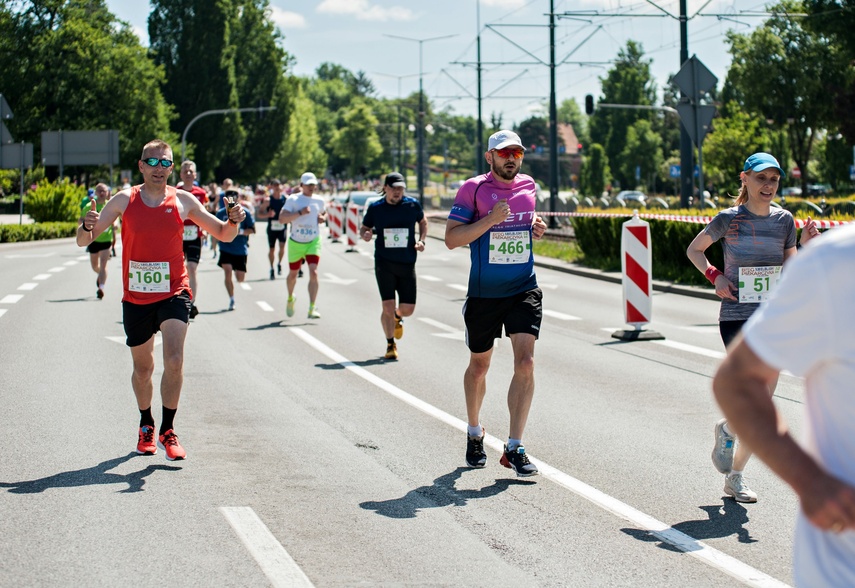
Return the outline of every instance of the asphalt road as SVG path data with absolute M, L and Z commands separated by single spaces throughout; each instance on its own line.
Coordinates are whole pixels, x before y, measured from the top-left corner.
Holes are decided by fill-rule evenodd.
M 419 296 L 416 314 L 407 320 L 397 363 L 381 359 L 385 348 L 369 243 L 347 253 L 347 245 L 325 241 L 320 267 L 319 320 L 307 320 L 307 277 L 298 280 L 296 317 L 285 317 L 285 277 L 268 280 L 265 235 L 253 236 L 247 288 L 237 290 L 237 309 L 230 313 L 221 273 L 206 248 L 200 268 L 199 315 L 190 326 L 186 346 L 184 390 L 175 425 L 189 456 L 183 463 L 134 455 L 138 414 L 130 385 L 130 359 L 122 330 L 118 259 L 111 260 L 105 300 L 97 301 L 87 254 L 68 240 L 0 246 L 0 443 L 0 586 L 115 586 L 119 585 L 226 586 L 774 586 L 790 583 L 792 531 L 797 505 L 794 495 L 757 460 L 748 464 L 747 477 L 761 501 L 745 506 L 723 498 L 722 479 L 709 462 L 713 425 L 720 415 L 710 394 L 710 379 L 723 354 L 717 330 L 717 305 L 713 300 L 656 291 L 651 328 L 665 335 L 665 341 L 623 342 L 609 336 L 623 325 L 620 285 L 539 266 L 546 316 L 536 351 L 536 393 L 524 441 L 543 475 L 521 480 L 497 463 L 502 440 L 507 436 L 506 390 L 513 371 L 510 344 L 503 339 L 494 354 L 482 420 L 489 434 L 487 468 L 466 469 L 462 377 L 467 361 L 461 313 L 468 266 L 468 250 L 449 251 L 433 238 L 418 263 Z M 803 382 L 784 374 L 775 399 L 794 431 L 802 427 Z M 160 402 L 156 391 L 154 413 L 159 423 Z

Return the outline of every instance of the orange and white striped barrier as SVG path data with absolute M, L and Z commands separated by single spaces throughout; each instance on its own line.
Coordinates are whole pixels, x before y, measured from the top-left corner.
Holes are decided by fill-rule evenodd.
M 340 202 L 334 201 L 329 204 L 327 208 L 329 221 L 329 231 L 333 242 L 339 242 L 343 234 L 344 214 L 344 207 Z
M 654 331 L 646 331 L 642 327 L 650 322 L 652 315 L 652 255 L 649 222 L 641 220 L 636 212 L 631 219 L 623 223 L 621 239 L 622 281 L 624 315 L 626 323 L 632 326 L 633 330 L 621 330 L 613 333 L 611 337 L 627 340 L 639 340 L 664 339 L 662 335 Z
M 356 251 L 360 218 L 360 207 L 354 203 L 350 203 L 347 208 L 345 220 L 346 222 L 346 233 L 347 243 L 350 248 L 346 251 Z

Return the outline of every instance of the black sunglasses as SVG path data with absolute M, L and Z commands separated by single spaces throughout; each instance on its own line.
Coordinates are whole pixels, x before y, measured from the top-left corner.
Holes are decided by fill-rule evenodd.
M 172 167 L 174 161 L 167 159 L 161 159 L 152 157 L 141 160 L 146 164 L 151 167 L 157 167 L 158 163 L 164 168 Z

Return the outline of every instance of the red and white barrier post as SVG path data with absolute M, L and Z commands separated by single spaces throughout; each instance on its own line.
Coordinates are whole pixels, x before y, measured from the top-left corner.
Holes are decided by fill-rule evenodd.
M 622 225 L 621 245 L 623 302 L 625 322 L 634 328 L 630 330 L 619 330 L 612 334 L 613 338 L 625 340 L 641 340 L 664 339 L 662 335 L 657 332 L 643 329 L 643 326 L 650 322 L 652 315 L 652 256 L 649 223 L 640 219 L 636 210 L 633 217 Z
M 356 203 L 350 203 L 347 208 L 346 213 L 346 237 L 349 248 L 346 252 L 351 252 L 356 251 L 360 218 L 359 207 Z
M 343 234 L 344 212 L 343 206 L 340 202 L 332 201 L 328 207 L 330 236 L 334 242 L 339 242 Z

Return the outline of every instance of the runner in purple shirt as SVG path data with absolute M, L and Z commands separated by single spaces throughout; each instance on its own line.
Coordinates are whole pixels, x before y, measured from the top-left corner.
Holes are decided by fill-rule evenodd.
M 514 353 L 514 376 L 509 387 L 510 433 L 500 463 L 524 477 L 538 474 L 537 467 L 531 463 L 521 442 L 534 392 L 534 346 L 539 334 L 542 317 L 542 293 L 537 284 L 533 262 L 532 239 L 541 239 L 547 224 L 535 213 L 536 185 L 530 176 L 519 174 L 525 150 L 518 135 L 512 131 L 502 130 L 490 136 L 485 157 L 491 168 L 487 174 L 467 180 L 459 190 L 446 224 L 445 242 L 449 250 L 469 244 L 471 261 L 467 298 L 463 310 L 470 361 L 464 376 L 468 424 L 466 462 L 471 467 L 485 467 L 486 459 L 483 444 L 485 433 L 480 421 L 480 411 L 486 392 L 486 375 L 490 365 L 494 339 L 502 337 L 502 328 L 511 340 Z

